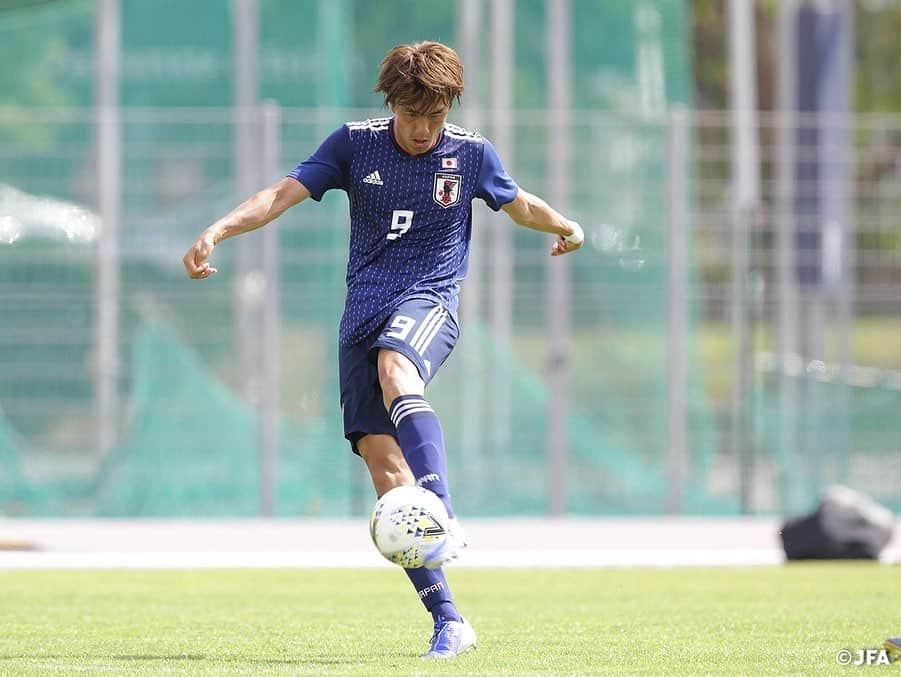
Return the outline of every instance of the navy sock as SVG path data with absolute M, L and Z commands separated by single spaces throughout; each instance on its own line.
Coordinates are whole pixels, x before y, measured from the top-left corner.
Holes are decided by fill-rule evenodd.
M 432 491 L 441 498 L 450 517 L 454 517 L 447 480 L 447 464 L 443 433 L 438 417 L 421 395 L 403 395 L 393 401 L 388 413 L 396 428 L 398 441 L 406 461 L 412 471 L 417 485 Z
M 436 623 L 440 618 L 459 621 L 461 618 L 453 602 L 451 593 L 442 569 L 431 570 L 424 568 L 405 569 L 406 574 L 414 586 L 424 606 L 432 615 Z

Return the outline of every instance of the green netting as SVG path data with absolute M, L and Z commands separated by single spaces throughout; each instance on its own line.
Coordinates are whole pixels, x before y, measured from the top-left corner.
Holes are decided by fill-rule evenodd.
M 779 502 L 787 513 L 798 514 L 805 512 L 820 499 L 824 485 L 841 484 L 858 488 L 892 510 L 901 511 L 901 467 L 899 459 L 901 444 L 901 381 L 896 374 L 869 370 L 868 384 L 849 384 L 844 375 L 827 380 L 819 379 L 817 372 L 794 377 L 794 386 L 800 402 L 795 411 L 779 409 L 780 396 L 778 383 L 771 379 L 758 384 L 756 395 L 755 428 L 755 473 L 768 479 L 767 488 L 777 494 Z
M 23 476 L 21 465 L 20 451 L 23 446 L 19 437 L 4 419 L 0 418 L 0 494 L 4 499 L 4 503 L 0 509 L 5 513 L 18 513 L 31 498 L 22 494 L 29 487 Z
M 261 505 L 257 414 L 208 371 L 201 358 L 171 332 L 157 323 L 144 324 L 135 339 L 132 409 L 129 414 L 128 433 L 122 444 L 113 452 L 99 475 L 97 511 L 100 515 L 181 516 L 225 514 L 251 516 L 260 513 Z M 346 513 L 347 475 L 335 471 L 349 462 L 346 456 L 328 452 L 321 426 L 283 422 L 278 433 L 283 441 L 279 453 L 279 507 L 287 513 L 323 514 Z
M 261 503 L 256 413 L 210 373 L 200 356 L 185 346 L 184 340 L 158 322 L 149 321 L 140 327 L 134 342 L 131 405 L 123 441 L 97 469 L 95 475 L 76 481 L 64 475 L 25 478 L 19 461 L 25 443 L 5 427 L 2 438 L 4 476 L 0 477 L 7 513 L 51 514 L 62 506 L 67 514 L 95 514 L 103 516 L 137 516 L 256 515 Z M 369 491 L 360 480 L 362 469 L 343 443 L 338 415 L 301 422 L 284 420 L 279 427 L 277 506 L 279 514 L 340 515 L 369 504 Z M 546 465 L 543 448 L 547 391 L 539 379 L 491 344 L 490 336 L 478 331 L 468 338 L 492 349 L 512 378 L 513 409 L 517 425 L 511 440 L 515 453 L 482 460 L 480 492 L 463 489 L 461 499 L 467 510 L 484 514 L 541 513 L 545 508 L 544 477 Z M 660 468 L 627 453 L 629 439 L 619 439 L 576 413 L 570 417 L 573 488 L 572 511 L 617 513 L 659 511 L 665 485 Z M 460 374 L 453 361 L 432 400 L 447 418 L 454 419 Z M 454 453 L 451 472 L 464 478 L 467 473 Z M 688 501 L 693 508 L 710 508 L 700 493 Z M 504 493 L 498 494 L 494 478 L 504 478 Z M 46 452 L 30 452 L 36 458 L 49 462 Z M 457 441 L 453 432 L 447 436 L 452 451 Z

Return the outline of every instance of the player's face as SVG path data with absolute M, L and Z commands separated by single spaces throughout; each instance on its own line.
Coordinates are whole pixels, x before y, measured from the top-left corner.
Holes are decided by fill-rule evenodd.
M 419 111 L 404 105 L 397 105 L 391 104 L 391 109 L 395 116 L 394 133 L 397 142 L 405 152 L 414 155 L 425 153 L 437 143 L 449 111 L 449 106 L 444 106 L 424 111 Z

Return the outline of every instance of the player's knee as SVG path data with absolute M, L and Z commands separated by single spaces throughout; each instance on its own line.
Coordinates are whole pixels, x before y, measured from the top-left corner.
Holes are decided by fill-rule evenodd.
M 424 385 L 415 366 L 410 360 L 400 353 L 391 350 L 381 349 L 378 356 L 378 367 L 379 381 L 387 408 L 396 397 L 408 394 L 424 394 Z

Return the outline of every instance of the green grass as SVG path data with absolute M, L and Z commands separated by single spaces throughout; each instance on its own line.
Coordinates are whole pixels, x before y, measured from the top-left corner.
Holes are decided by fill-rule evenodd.
M 448 573 L 461 610 L 471 619 L 480 637 L 479 650 L 452 663 L 426 663 L 418 658 L 431 631 L 430 623 L 400 570 L 27 571 L 0 571 L 0 674 L 124 674 L 147 673 L 202 674 L 592 674 L 741 675 L 858 674 L 859 668 L 838 666 L 835 657 L 837 650 L 879 647 L 886 637 L 901 634 L 901 577 L 897 569 L 870 563 L 802 565 L 747 569 L 453 570 Z M 901 665 L 864 667 L 882 674 L 900 674 Z

